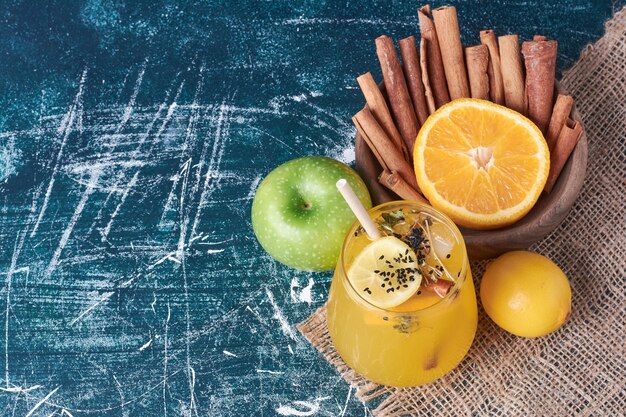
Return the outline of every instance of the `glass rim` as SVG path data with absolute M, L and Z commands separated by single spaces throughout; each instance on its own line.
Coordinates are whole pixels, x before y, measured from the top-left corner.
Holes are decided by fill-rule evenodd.
M 405 200 L 395 200 L 372 207 L 368 210 L 368 214 L 378 211 L 383 212 L 387 207 L 398 206 L 404 207 L 408 206 L 415 207 L 442 222 L 452 230 L 457 238 L 462 247 L 463 262 L 461 264 L 460 276 L 454 280 L 454 284 L 446 295 L 435 303 L 425 308 L 406 311 L 395 311 L 373 305 L 359 294 L 350 281 L 348 277 L 344 254 L 349 241 L 353 238 L 356 231 L 361 225 L 357 218 L 351 227 L 343 242 L 339 260 L 337 267 L 341 269 L 342 280 L 350 297 L 357 300 L 369 308 L 389 315 L 400 316 L 412 315 L 434 311 L 442 308 L 458 296 L 461 287 L 467 278 L 468 266 L 468 258 L 466 245 L 462 234 L 454 222 L 447 216 L 431 206 L 417 201 Z

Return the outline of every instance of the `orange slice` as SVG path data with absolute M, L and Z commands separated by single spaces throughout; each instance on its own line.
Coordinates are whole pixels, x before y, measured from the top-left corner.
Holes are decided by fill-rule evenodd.
M 459 225 L 476 229 L 491 229 L 512 224 L 529 212 L 541 194 L 549 172 L 549 151 L 542 133 L 534 123 L 522 115 L 510 109 L 487 101 L 475 99 L 457 99 L 441 107 L 427 119 L 416 139 L 414 150 L 414 165 L 418 184 L 432 206 L 446 214 Z

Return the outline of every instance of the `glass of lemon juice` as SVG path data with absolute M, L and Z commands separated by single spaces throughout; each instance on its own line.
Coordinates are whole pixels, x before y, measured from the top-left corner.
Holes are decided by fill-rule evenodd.
M 351 229 L 345 240 L 331 285 L 328 303 L 328 329 L 336 349 L 345 362 L 360 374 L 377 383 L 393 386 L 416 386 L 435 380 L 452 370 L 465 356 L 473 341 L 477 325 L 477 313 L 476 298 L 465 246 L 461 233 L 450 219 L 429 206 L 412 201 L 397 201 L 374 207 L 368 213 L 383 237 L 371 239 L 358 221 Z

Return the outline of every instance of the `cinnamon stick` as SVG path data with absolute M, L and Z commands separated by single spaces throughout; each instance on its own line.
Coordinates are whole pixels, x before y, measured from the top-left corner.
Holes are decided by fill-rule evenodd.
M 440 107 L 450 101 L 450 97 L 447 85 L 437 32 L 433 21 L 431 17 L 431 12 L 429 4 L 418 9 L 418 17 L 420 28 L 421 39 L 420 40 L 421 68 L 424 81 L 425 90 L 431 90 L 434 102 L 435 109 Z
M 398 43 L 402 58 L 404 74 L 407 85 L 420 126 L 424 124 L 429 115 L 425 97 L 424 86 L 422 82 L 422 76 L 418 54 L 414 37 L 412 36 L 399 40 Z
M 428 291 L 433 292 L 439 296 L 439 297 L 443 298 L 447 295 L 451 288 L 453 284 L 452 282 L 443 279 L 439 279 L 435 281 L 429 280 L 423 288 L 424 291 Z
M 433 10 L 433 16 L 437 33 L 449 93 L 452 100 L 465 97 L 470 97 L 469 85 L 465 68 L 463 49 L 461 44 L 457 13 L 455 6 L 444 6 Z
M 383 128 L 394 144 L 401 152 L 405 160 L 410 161 L 410 156 L 405 144 L 394 122 L 384 97 L 372 75 L 369 72 L 357 77 L 357 81 L 364 96 L 367 104 L 371 112 Z
M 558 137 L 553 151 L 550 155 L 550 170 L 544 190 L 546 193 L 550 193 L 569 157 L 578 142 L 583 130 L 582 125 L 576 121 L 568 118 L 562 128 Z
M 489 100 L 489 79 L 488 75 L 489 59 L 489 51 L 487 45 L 479 45 L 465 48 L 465 57 L 467 68 L 471 97 L 485 100 Z
M 396 124 L 409 153 L 413 152 L 413 147 L 418 131 L 418 123 L 415 111 L 409 95 L 408 89 L 398 57 L 392 40 L 388 37 L 383 35 L 377 38 L 375 42 L 378 56 L 393 116 Z
M 556 102 L 553 108 L 551 117 L 546 136 L 546 142 L 551 153 L 553 151 L 559 135 L 565 123 L 571 112 L 573 105 L 573 99 L 571 96 L 558 94 Z
M 480 32 L 480 38 L 481 44 L 488 46 L 490 58 L 489 72 L 488 72 L 490 83 L 490 94 L 491 100 L 495 103 L 503 105 L 505 103 L 503 81 L 501 69 L 500 52 L 496 40 L 494 31 L 489 29 L 490 30 L 484 30 Z
M 524 78 L 522 61 L 519 46 L 518 35 L 508 35 L 498 37 L 499 48 L 501 63 L 501 69 L 504 92 L 504 97 L 506 106 L 518 112 L 523 114 L 525 111 Z
M 407 183 L 404 180 L 396 171 L 383 170 L 378 179 L 380 183 L 395 193 L 404 200 L 411 200 L 418 201 L 424 204 L 429 204 L 427 200 Z
M 433 92 L 432 92 L 428 69 L 428 55 L 427 42 L 422 38 L 420 45 L 420 65 L 422 73 L 422 80 L 424 87 L 425 97 L 429 113 L 431 114 L 436 111 L 437 108 L 435 102 Z
M 558 45 L 556 41 L 544 39 L 545 37 L 537 35 L 533 41 L 527 41 L 522 43 L 522 52 L 525 60 L 526 76 L 525 91 L 527 107 L 527 115 L 538 127 L 545 134 L 549 123 L 553 104 L 553 93 L 555 77 L 556 56 Z
M 352 117 L 352 121 L 376 157 L 383 168 L 391 171 L 395 171 L 412 187 L 419 192 L 420 190 L 413 171 L 410 165 L 403 157 L 401 153 L 395 146 L 392 141 L 387 135 L 385 131 L 377 121 L 367 106 Z

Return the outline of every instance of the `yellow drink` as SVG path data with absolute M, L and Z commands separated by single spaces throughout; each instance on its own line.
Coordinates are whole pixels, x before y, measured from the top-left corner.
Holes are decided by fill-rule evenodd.
M 394 386 L 416 386 L 435 380 L 453 369 L 463 358 L 469 349 L 474 338 L 477 324 L 476 298 L 464 242 L 459 230 L 448 218 L 430 207 L 415 202 L 402 201 L 384 204 L 368 211 L 384 234 L 393 235 L 412 245 L 420 262 L 422 281 L 420 289 L 401 305 L 386 309 L 376 307 L 359 294 L 366 289 L 354 287 L 347 275 L 356 257 L 371 241 L 357 223 L 351 229 L 345 240 L 331 285 L 328 303 L 328 329 L 337 351 L 347 364 L 360 374 L 377 383 Z M 389 213 L 403 216 L 401 220 L 390 218 Z M 386 284 L 385 291 L 390 291 L 389 279 L 379 285 Z M 445 289 L 445 294 L 437 289 L 441 287 Z M 394 223 L 391 228 L 388 220 Z

